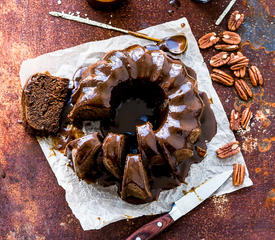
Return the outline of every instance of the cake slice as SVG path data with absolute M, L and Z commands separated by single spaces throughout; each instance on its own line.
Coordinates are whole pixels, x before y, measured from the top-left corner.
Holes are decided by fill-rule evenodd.
M 143 166 L 140 154 L 128 154 L 126 160 L 123 179 L 122 186 L 121 198 L 125 201 L 128 197 L 132 197 L 146 201 L 148 201 L 152 200 L 152 195 L 150 191 L 150 187 L 148 181 L 147 174 Z
M 120 180 L 121 176 L 122 156 L 125 144 L 125 136 L 121 134 L 109 133 L 106 137 L 103 143 L 102 149 L 103 151 L 103 163 L 106 169 L 113 175 Z
M 90 134 L 78 139 L 76 139 L 72 141 L 67 144 L 65 152 L 66 156 L 70 159 L 72 159 L 73 163 L 74 170 L 77 176 L 82 179 L 83 178 L 88 174 L 92 172 L 92 168 L 96 163 L 97 154 L 102 144 L 99 138 L 99 134 L 100 133 L 97 132 Z
M 55 77 L 47 73 L 37 73 L 30 77 L 23 89 L 21 100 L 23 116 L 23 121 L 26 128 L 32 133 L 39 135 L 43 135 L 54 134 L 58 132 L 60 126 L 60 122 L 62 111 L 67 99 L 68 93 L 68 86 L 69 80 L 64 78 Z

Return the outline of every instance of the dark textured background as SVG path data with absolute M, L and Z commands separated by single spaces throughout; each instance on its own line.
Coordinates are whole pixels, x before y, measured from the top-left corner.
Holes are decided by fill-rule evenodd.
M 18 74 L 22 60 L 48 52 L 77 45 L 85 42 L 105 39 L 119 35 L 117 33 L 51 17 L 47 13 L 52 10 L 71 12 L 80 11 L 82 15 L 87 14 L 92 19 L 107 23 L 111 21 L 113 25 L 132 30 L 137 30 L 186 16 L 197 39 L 209 31 L 218 32 L 226 27 L 225 20 L 220 27 L 213 26 L 215 21 L 230 0 L 215 0 L 207 4 L 197 4 L 189 0 L 181 0 L 181 6 L 177 9 L 169 4 L 169 0 L 130 0 L 119 9 L 109 12 L 94 11 L 84 0 L 62 0 L 62 4 L 58 5 L 56 0 L 41 1 L 37 0 L 0 0 L 0 7 L 0 155 L 0 239 L 101 239 L 116 240 L 125 238 L 139 227 L 157 217 L 151 216 L 117 222 L 97 231 L 83 231 L 78 221 L 73 215 L 66 202 L 64 191 L 58 184 L 36 140 L 26 134 L 20 122 L 20 86 Z M 224 106 L 226 113 L 229 114 L 234 105 L 238 110 L 245 105 L 250 105 L 254 115 L 251 130 L 236 134 L 237 139 L 241 142 L 243 152 L 254 186 L 222 197 L 211 198 L 178 221 L 155 239 L 275 239 L 275 217 L 274 204 L 275 200 L 274 143 L 274 101 L 274 54 L 273 50 L 274 42 L 272 35 L 274 28 L 271 22 L 275 11 L 274 0 L 238 0 L 233 8 L 245 13 L 246 19 L 244 25 L 238 30 L 244 41 L 250 40 L 251 44 L 247 42 L 243 48 L 243 52 L 262 72 L 264 79 L 264 88 L 253 88 L 254 96 L 247 104 L 239 100 L 234 89 L 214 84 Z M 216 50 L 210 49 L 202 52 L 207 62 Z

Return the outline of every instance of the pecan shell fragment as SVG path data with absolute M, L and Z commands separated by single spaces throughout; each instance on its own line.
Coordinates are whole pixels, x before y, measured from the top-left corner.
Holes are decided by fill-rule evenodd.
M 225 44 L 218 44 L 214 46 L 216 48 L 214 49 L 225 51 L 233 51 L 239 49 L 239 46 L 238 45 L 234 45 L 233 43 L 233 45 Z
M 256 86 L 260 85 L 261 87 L 263 84 L 263 79 L 262 75 L 259 70 L 256 66 L 251 66 L 249 69 L 249 75 L 252 85 L 256 87 Z
M 248 126 L 250 121 L 252 117 L 252 112 L 251 112 L 249 107 L 247 107 L 247 109 L 246 107 L 242 113 L 241 120 L 241 122 L 240 120 L 241 126 L 244 130 L 247 129 L 247 125 Z
M 234 141 L 232 142 L 231 142 L 223 146 L 216 151 L 217 155 L 217 157 L 222 158 L 220 159 L 224 159 L 232 156 L 240 152 L 239 142 L 238 141 Z
M 248 97 L 252 97 L 253 95 L 252 91 L 251 90 L 245 81 L 241 79 L 239 79 L 235 81 L 235 88 L 238 94 L 241 99 L 247 101 L 248 99 Z
M 220 38 L 216 36 L 216 33 L 214 32 L 210 32 L 212 33 L 209 33 L 203 36 L 198 40 L 199 46 L 201 49 L 205 49 L 210 47 L 217 43 L 218 42 Z
M 235 31 L 239 28 L 242 23 L 244 19 L 244 14 L 240 14 L 239 11 L 234 11 L 231 15 L 228 22 L 228 29 L 231 31 Z
M 234 186 L 239 186 L 243 184 L 245 175 L 245 165 L 241 164 L 237 164 L 237 163 L 233 165 L 233 172 L 232 181 Z
M 222 71 L 218 69 L 213 69 L 213 71 L 210 75 L 212 80 L 216 82 L 220 83 L 226 86 L 233 86 L 234 82 L 234 81 L 233 77 L 223 71 Z
M 219 67 L 226 64 L 229 61 L 230 57 L 228 53 L 226 52 L 221 52 L 213 56 L 210 60 L 210 65 L 213 67 Z
M 240 35 L 234 32 L 229 31 L 225 31 L 221 34 L 222 40 L 223 42 L 234 45 L 238 45 L 241 41 L 241 39 Z
M 230 127 L 232 131 L 237 131 L 239 129 L 240 123 L 240 115 L 237 111 L 236 112 L 234 108 L 231 112 L 230 117 Z

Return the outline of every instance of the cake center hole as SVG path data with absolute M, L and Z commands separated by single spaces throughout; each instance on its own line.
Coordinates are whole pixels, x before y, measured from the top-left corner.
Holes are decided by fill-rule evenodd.
M 149 121 L 153 125 L 153 129 L 156 129 L 160 126 L 163 116 L 165 108 L 165 95 L 162 89 L 155 83 L 149 82 L 145 80 L 128 80 L 127 82 L 121 83 L 113 89 L 112 93 L 111 102 L 112 110 L 110 118 L 105 120 L 101 121 L 101 128 L 105 136 L 109 132 L 125 134 L 129 136 L 136 136 L 136 126 L 141 125 Z

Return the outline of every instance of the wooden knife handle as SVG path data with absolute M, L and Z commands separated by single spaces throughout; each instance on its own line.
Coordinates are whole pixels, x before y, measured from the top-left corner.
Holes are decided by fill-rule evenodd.
M 136 231 L 125 240 L 148 240 L 152 238 L 161 232 L 166 228 L 171 225 L 174 221 L 171 216 L 168 213 L 154 220 L 143 226 Z

